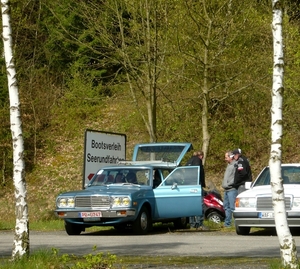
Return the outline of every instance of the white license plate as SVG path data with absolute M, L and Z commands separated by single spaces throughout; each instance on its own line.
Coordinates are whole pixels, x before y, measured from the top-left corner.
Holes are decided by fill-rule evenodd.
M 272 212 L 259 212 L 259 218 L 274 218 L 274 213 Z
M 79 212 L 79 217 L 84 218 L 101 218 L 102 216 L 102 215 L 101 211 L 97 211 L 99 212 Z

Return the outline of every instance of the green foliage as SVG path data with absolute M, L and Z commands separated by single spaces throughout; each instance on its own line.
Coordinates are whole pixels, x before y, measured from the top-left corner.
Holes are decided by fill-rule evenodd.
M 77 269 L 102 269 L 114 268 L 114 264 L 116 263 L 117 259 L 116 255 L 112 255 L 108 253 L 106 254 L 104 254 L 101 252 L 102 253 L 90 254 L 83 256 L 84 260 L 85 261 L 80 261 L 76 263 L 76 265 L 72 268 Z M 94 247 L 94 252 L 96 249 L 96 247 Z
M 2 85 L 2 87 L 0 89 L 0 106 L 1 110 L 3 108 L 7 109 L 8 101 L 9 101 L 8 97 L 8 93 L 7 80 L 5 63 L 4 58 L 1 58 L 0 61 L 0 67 L 1 65 L 0 72 L 0 85 Z M 1 49 L 3 49 L 2 47 L 1 45 Z
M 65 129 L 61 132 L 71 138 L 78 134 L 78 131 L 84 131 L 83 127 L 85 124 L 86 120 L 91 121 L 97 121 L 102 115 L 101 107 L 103 106 L 103 97 L 101 94 L 101 86 L 94 87 L 92 79 L 87 75 L 81 75 L 77 73 L 69 80 L 64 91 L 64 97 L 60 99 L 58 106 L 53 107 L 52 112 L 54 114 L 50 125 Z M 61 126 L 61 122 L 65 122 L 64 126 Z
M 14 261 L 6 261 L 1 264 L 1 268 L 6 269 L 6 268 L 15 269 L 27 269 L 31 268 L 42 269 L 65 269 L 69 268 L 78 269 L 108 269 L 125 268 L 115 264 L 117 261 L 120 262 L 115 255 L 100 253 L 89 254 L 83 257 L 78 257 L 71 255 L 65 254 L 61 256 L 59 254 L 59 250 L 55 248 L 50 249 L 43 249 L 35 252 L 27 257 L 23 256 L 21 259 Z M 95 247 L 93 251 L 97 250 Z
M 65 267 L 61 267 L 61 264 L 59 256 L 54 251 L 46 250 L 48 249 L 44 249 L 35 252 L 27 257 L 25 256 L 24 256 L 20 259 L 13 261 L 8 261 L 4 262 L 1 264 L 1 268 L 6 269 L 6 268 L 15 269 L 23 269 L 36 268 L 38 269 L 47 268 L 59 269 Z
M 0 260 L 1 268 L 4 269 L 29 269 L 33 268 L 40 269 L 77 269 L 81 268 L 92 269 L 120 269 L 131 268 L 139 266 L 141 268 L 160 268 L 162 265 L 164 268 L 185 267 L 209 267 L 214 266 L 220 268 L 228 268 L 233 264 L 242 268 L 246 268 L 245 266 L 256 268 L 260 266 L 269 266 L 269 268 L 276 269 L 283 268 L 281 264 L 280 259 L 235 257 L 213 257 L 189 256 L 185 257 L 163 256 L 145 256 L 141 255 L 137 256 L 125 256 L 117 258 L 115 255 L 99 253 L 94 254 L 90 254 L 84 257 L 80 257 L 66 254 L 59 255 L 59 249 L 53 248 L 51 250 L 45 249 L 33 252 L 28 258 L 24 257 L 21 259 L 16 261 Z M 79 267 L 76 266 L 80 263 Z

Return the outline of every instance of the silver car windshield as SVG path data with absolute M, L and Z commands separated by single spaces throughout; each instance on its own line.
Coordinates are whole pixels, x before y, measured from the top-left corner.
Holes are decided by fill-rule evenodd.
M 283 184 L 300 184 L 300 166 L 282 166 L 282 174 Z M 266 167 L 255 182 L 254 185 L 255 186 L 269 185 L 270 183 L 270 174 L 269 167 Z
M 97 172 L 92 179 L 90 184 L 88 185 L 91 186 L 98 186 L 112 184 L 121 184 L 125 185 L 129 184 L 148 185 L 152 184 L 151 183 L 149 179 L 150 173 L 150 169 L 102 169 Z

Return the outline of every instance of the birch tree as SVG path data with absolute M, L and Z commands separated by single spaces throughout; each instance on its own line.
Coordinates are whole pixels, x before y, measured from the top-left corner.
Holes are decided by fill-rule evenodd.
M 24 150 L 24 146 L 20 110 L 20 106 L 17 81 L 13 55 L 12 29 L 11 29 L 9 0 L 1 0 L 2 21 L 3 29 L 3 35 L 2 33 L 4 48 L 4 54 L 7 72 L 7 76 L 10 102 L 10 118 L 13 147 L 13 172 L 14 190 L 16 205 L 15 209 L 16 217 L 15 235 L 14 238 L 12 255 L 13 261 L 25 255 L 29 255 L 29 226 L 28 219 L 27 196 L 25 177 Z
M 284 68 L 283 37 L 282 31 L 283 9 L 283 0 L 272 0 L 273 16 L 273 20 L 272 24 L 274 57 L 273 72 L 272 100 L 271 115 L 271 148 L 269 164 L 271 179 L 272 199 L 274 211 L 276 229 L 280 246 L 281 259 L 284 266 L 289 266 L 289 268 L 298 268 L 297 253 L 295 241 L 293 239 L 288 226 L 285 207 L 283 181 L 281 173 L 281 164 L 282 132 L 282 115 L 283 93 L 284 88 L 283 81 Z

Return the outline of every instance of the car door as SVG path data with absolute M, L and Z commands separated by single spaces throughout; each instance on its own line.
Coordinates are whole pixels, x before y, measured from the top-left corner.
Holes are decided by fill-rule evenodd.
M 201 187 L 198 183 L 199 177 L 199 166 L 185 166 L 183 167 L 179 167 L 174 170 L 165 178 L 160 186 L 153 190 L 155 199 L 155 208 L 154 219 L 176 218 L 181 217 L 197 216 L 202 215 L 202 194 Z

